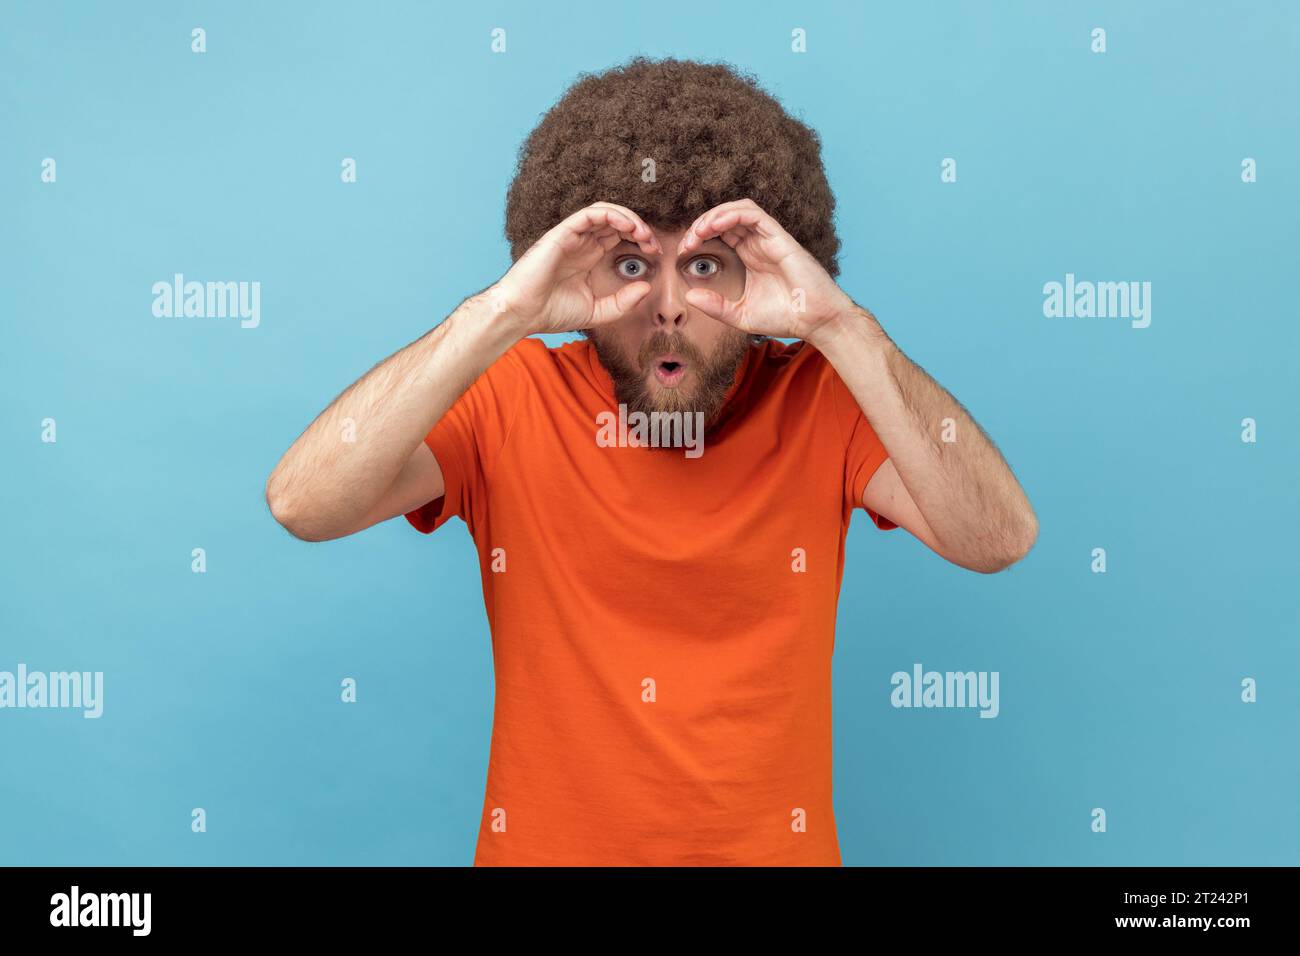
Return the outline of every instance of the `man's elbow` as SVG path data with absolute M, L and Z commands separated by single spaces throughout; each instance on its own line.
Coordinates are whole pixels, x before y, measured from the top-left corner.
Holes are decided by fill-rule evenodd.
M 949 556 L 949 560 L 968 570 L 984 574 L 993 574 L 1003 571 L 1022 560 L 1032 548 L 1037 538 L 1038 527 L 1036 518 L 1030 510 L 1012 522 L 1008 522 L 1000 533 L 990 535 L 980 547 L 970 549 L 968 553 L 958 556 Z
M 319 541 L 328 540 L 329 536 L 321 533 L 319 529 L 313 527 L 292 495 L 288 494 L 278 486 L 274 475 L 268 480 L 265 491 L 265 500 L 274 519 L 287 531 L 296 538 L 306 541 Z
M 1029 553 L 1036 541 L 1038 532 L 1038 523 L 1033 511 L 1028 509 L 1008 532 L 1002 536 L 1001 546 L 984 561 L 971 569 L 984 573 L 990 574 L 1002 571 L 1019 562 Z

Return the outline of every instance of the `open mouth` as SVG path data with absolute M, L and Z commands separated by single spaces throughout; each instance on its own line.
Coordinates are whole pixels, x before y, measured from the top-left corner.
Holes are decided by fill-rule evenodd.
M 686 371 L 685 363 L 678 356 L 664 356 L 654 365 L 654 374 L 659 383 L 668 387 L 674 386 L 680 382 Z

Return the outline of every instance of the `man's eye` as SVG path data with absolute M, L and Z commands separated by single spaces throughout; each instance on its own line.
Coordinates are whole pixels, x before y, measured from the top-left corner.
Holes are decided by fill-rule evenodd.
M 719 267 L 716 261 L 708 258 L 698 258 L 693 260 L 689 263 L 688 268 L 692 277 L 710 277 L 716 273 Z
M 629 258 L 619 261 L 616 265 L 616 270 L 620 275 L 630 278 L 637 278 L 644 274 L 646 267 L 644 262 L 637 258 Z

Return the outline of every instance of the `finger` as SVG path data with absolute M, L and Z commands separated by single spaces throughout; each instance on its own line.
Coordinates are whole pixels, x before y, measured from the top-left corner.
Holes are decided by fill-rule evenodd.
M 729 231 L 740 230 L 747 234 L 751 232 L 764 239 L 774 238 L 782 231 L 773 219 L 753 203 L 746 205 L 733 205 L 729 208 L 716 208 L 703 216 L 685 233 L 680 246 L 679 254 L 685 253 L 712 238 L 722 236 Z
M 735 207 L 742 203 L 751 201 L 746 199 L 726 202 L 712 207 L 697 217 L 685 231 L 678 245 L 678 255 L 686 250 L 688 242 L 692 237 L 697 228 L 717 214 Z
M 633 240 L 642 246 L 643 251 L 650 253 L 662 253 L 662 248 L 653 230 L 636 212 L 625 206 L 605 201 L 598 201 L 594 206 L 615 211 L 634 225 Z M 650 244 L 648 248 L 643 244 L 647 242 Z
M 638 281 L 623 285 L 614 293 L 601 297 L 594 303 L 592 325 L 599 325 L 611 322 L 623 316 L 647 295 L 652 287 L 646 281 Z
M 709 317 L 734 327 L 738 327 L 740 309 L 736 302 L 725 298 L 715 290 L 698 288 L 688 290 L 684 296 L 687 302 Z
M 648 254 L 658 251 L 658 245 L 653 233 L 634 213 L 625 212 L 608 204 L 595 203 L 573 213 L 554 228 L 563 248 L 570 252 L 575 251 L 584 237 L 609 229 L 639 246 Z
M 636 233 L 638 237 L 647 237 L 654 247 L 650 251 L 662 253 L 662 248 L 654 231 L 636 212 L 625 206 L 600 200 L 598 205 L 616 210 L 631 221 L 638 227 Z
M 607 252 L 622 242 L 623 238 L 617 231 L 611 228 L 606 228 L 594 234 L 594 238 L 603 250 Z

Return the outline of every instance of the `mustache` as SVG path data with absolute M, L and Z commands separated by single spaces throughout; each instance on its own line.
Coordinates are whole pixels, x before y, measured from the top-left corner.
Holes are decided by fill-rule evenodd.
M 698 367 L 704 364 L 704 357 L 697 347 L 678 332 L 670 334 L 661 330 L 656 332 L 643 343 L 637 354 L 637 366 L 644 372 L 649 370 L 651 361 L 655 356 L 665 353 L 675 353 L 691 364 Z

